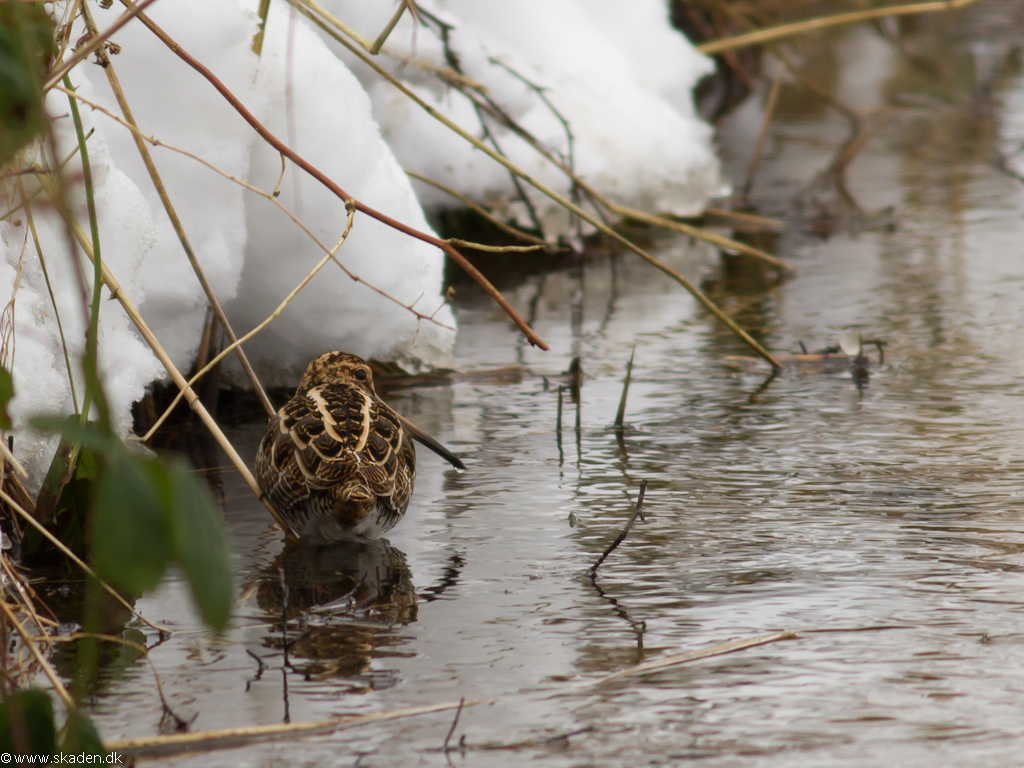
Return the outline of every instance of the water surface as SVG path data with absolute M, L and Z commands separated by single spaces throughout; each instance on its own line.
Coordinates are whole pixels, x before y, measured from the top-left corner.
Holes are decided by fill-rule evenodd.
M 1017 765 L 1024 738 L 1024 214 L 1024 184 L 995 167 L 1024 144 L 1024 78 L 1012 46 L 1013 4 L 983 4 L 955 25 L 936 19 L 913 22 L 903 52 L 869 28 L 842 32 L 812 71 L 858 110 L 890 105 L 889 120 L 851 164 L 846 186 L 860 213 L 826 183 L 812 196 L 805 189 L 849 132 L 844 119 L 822 103 L 785 88 L 753 196 L 762 211 L 790 221 L 776 249 L 800 269 L 795 280 L 763 284 L 723 268 L 715 253 L 681 238 L 659 237 L 655 252 L 707 288 L 770 348 L 784 353 L 830 345 L 842 328 L 887 341 L 884 365 L 873 358 L 868 386 L 858 389 L 848 371 L 782 375 L 765 385 L 766 370 L 678 286 L 629 255 L 593 257 L 583 267 L 515 280 L 506 293 L 552 348 L 547 353 L 528 348 L 497 308 L 469 289 L 459 289 L 456 366 L 461 372 L 519 365 L 516 374 L 389 389 L 389 402 L 462 455 L 469 469 L 460 475 L 421 450 L 416 495 L 404 522 L 382 543 L 317 552 L 286 551 L 263 510 L 228 468 L 219 476 L 244 588 L 233 629 L 221 640 L 202 631 L 179 579 L 138 601 L 144 615 L 177 631 L 151 651 L 172 707 L 197 730 L 304 720 L 458 700 L 497 699 L 462 711 L 447 758 L 455 765 L 656 765 L 695 761 L 714 766 Z M 175 761 L 187 765 L 448 765 L 441 748 L 453 720 L 450 712 Z M 140 661 L 106 682 L 94 705 L 98 724 L 107 739 L 154 734 L 162 715 L 148 667 Z M 798 638 L 608 683 L 578 685 L 645 660 L 779 630 L 795 630 Z M 721 154 L 733 178 L 742 180 L 761 119 L 763 94 L 754 96 L 720 127 Z M 644 478 L 650 482 L 644 516 L 591 582 L 585 572 L 622 528 Z M 564 391 L 561 431 L 556 431 L 560 387 L 574 356 L 585 373 L 578 404 Z M 612 430 L 626 362 L 636 347 L 625 434 Z M 256 417 L 231 433 L 250 458 L 264 427 Z M 289 596 L 289 666 L 282 668 L 282 573 Z

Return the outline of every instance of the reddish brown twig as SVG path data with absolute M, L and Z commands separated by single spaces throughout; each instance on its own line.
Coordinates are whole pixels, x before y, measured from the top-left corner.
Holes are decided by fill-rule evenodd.
M 138 19 L 180 58 L 207 79 L 264 140 L 326 187 L 347 204 L 351 203 L 359 211 L 405 234 L 435 246 L 447 254 L 495 300 L 509 316 L 531 344 L 546 351 L 548 347 L 494 286 L 452 245 L 439 238 L 398 221 L 356 199 L 270 132 L 210 70 L 188 53 L 145 14 L 137 11 L 137 6 L 130 0 L 121 0 L 122 4 L 130 10 L 136 11 Z

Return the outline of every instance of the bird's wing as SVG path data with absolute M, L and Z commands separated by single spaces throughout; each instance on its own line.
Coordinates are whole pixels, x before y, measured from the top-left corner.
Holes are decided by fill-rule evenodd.
M 279 443 L 291 443 L 293 456 L 310 489 L 326 490 L 345 483 L 361 481 L 370 493 L 379 496 L 390 496 L 394 492 L 399 452 L 405 437 L 397 415 L 390 408 L 360 388 L 344 384 L 329 384 L 296 396 L 282 410 Z M 281 446 L 283 454 L 289 451 L 288 446 Z

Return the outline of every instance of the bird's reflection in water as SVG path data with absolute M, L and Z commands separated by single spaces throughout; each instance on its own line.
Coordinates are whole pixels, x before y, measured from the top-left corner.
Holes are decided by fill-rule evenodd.
M 404 553 L 384 540 L 350 541 L 319 547 L 289 543 L 273 564 L 261 573 L 257 594 L 258 605 L 276 619 L 264 641 L 266 647 L 282 652 L 287 637 L 286 666 L 307 678 L 345 678 L 354 689 L 380 689 L 395 684 L 394 672 L 384 670 L 371 670 L 373 659 L 408 655 L 399 649 L 407 641 L 397 628 L 417 619 L 417 597 Z M 282 634 L 282 618 L 287 615 L 287 634 Z

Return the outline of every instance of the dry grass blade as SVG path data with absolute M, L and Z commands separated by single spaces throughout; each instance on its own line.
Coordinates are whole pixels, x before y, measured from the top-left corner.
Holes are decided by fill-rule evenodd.
M 543 246 L 548 246 L 547 242 L 542 239 L 521 231 L 500 220 L 484 208 L 476 203 L 466 196 L 451 188 L 428 178 L 407 170 L 406 174 L 410 177 L 427 184 L 448 194 L 461 202 L 468 208 L 483 216 L 493 224 L 514 237 Z
M 479 700 L 444 703 L 358 716 L 345 716 L 327 720 L 247 727 L 115 741 L 104 744 L 108 750 L 134 757 L 165 757 L 197 752 L 240 747 L 257 743 L 328 734 L 343 728 L 379 722 L 389 721 L 487 703 L 492 700 Z
M 618 214 L 631 219 L 655 226 L 676 231 L 710 243 L 726 250 L 734 251 L 766 262 L 779 269 L 789 272 L 796 272 L 794 267 L 765 252 L 743 243 L 663 216 L 654 215 L 622 206 L 612 205 L 611 210 Z
M 5 491 L 0 488 L 0 497 L 19 515 L 24 519 L 61 552 L 66 557 L 80 568 L 89 576 L 97 581 L 99 585 L 137 618 L 154 630 L 169 634 L 171 630 L 151 622 L 142 615 L 115 590 L 98 576 L 92 569 L 40 523 L 14 499 Z
M 14 455 L 9 449 L 5 441 L 0 440 L 0 453 L 7 462 L 24 478 L 28 477 L 27 471 L 23 468 Z
M 72 710 L 76 707 L 74 701 L 60 680 L 55 671 L 43 655 L 38 646 L 32 634 L 28 632 L 5 601 L 0 598 L 0 610 L 22 638 L 53 687 L 67 707 Z M 7 649 L 2 649 L 6 653 Z
M 405 12 L 409 3 L 405 0 L 400 0 L 396 10 L 382 31 L 367 50 L 373 55 L 377 55 L 402 16 Z
M 626 370 L 622 392 L 614 424 L 616 430 L 621 431 L 624 425 L 624 419 L 627 402 L 628 393 L 631 381 L 631 375 L 635 354 L 635 343 L 632 349 L 631 355 L 627 363 Z
M 32 209 L 31 198 L 26 195 L 24 184 L 19 180 L 18 184 L 19 194 L 33 240 L 57 325 L 60 338 L 74 411 L 79 412 L 79 403 L 75 384 L 74 376 L 61 316 L 53 290 L 46 262 L 36 227 Z
M 785 631 L 766 635 L 733 641 L 693 651 L 670 655 L 613 673 L 594 680 L 591 684 L 596 684 L 623 677 L 642 675 L 687 662 L 730 653 L 766 644 L 797 638 L 797 633 L 792 631 Z
M 487 245 L 459 239 L 455 238 L 449 238 L 447 242 L 467 249 L 493 253 L 528 252 L 532 252 L 545 249 L 547 245 L 506 246 L 499 246 Z
M 50 637 L 46 633 L 46 627 L 59 627 L 59 622 L 52 618 L 45 618 L 39 614 L 34 601 L 37 597 L 36 593 L 15 568 L 6 553 L 0 557 L 0 565 L 10 584 L 14 586 L 14 591 L 22 609 L 31 619 L 41 632 L 42 642 L 46 643 L 50 641 Z M 40 606 L 44 608 L 53 616 L 51 611 L 40 601 Z
M 960 9 L 972 4 L 978 0 L 934 0 L 925 2 L 863 10 L 783 24 L 700 44 L 695 47 L 704 54 L 711 55 L 766 43 L 787 37 L 827 28 L 890 17 L 940 12 Z

